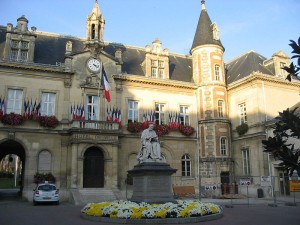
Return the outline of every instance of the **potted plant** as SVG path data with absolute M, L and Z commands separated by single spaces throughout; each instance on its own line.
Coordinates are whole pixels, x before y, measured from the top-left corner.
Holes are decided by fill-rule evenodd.
M 55 128 L 59 123 L 59 122 L 55 116 L 40 116 L 42 117 L 38 117 L 40 118 L 38 119 L 41 126 L 44 127 L 51 128 Z
M 13 113 L 8 114 L 4 114 L 1 120 L 3 124 L 9 125 L 13 125 L 17 126 L 21 125 L 24 121 L 24 119 L 22 115 L 16 114 L 12 112 Z
M 236 130 L 237 132 L 240 136 L 245 134 L 248 130 L 249 128 L 248 129 L 248 124 L 246 123 L 242 123 L 242 124 L 236 127 Z
M 187 136 L 191 136 L 195 131 L 195 130 L 192 126 L 186 125 L 181 125 L 180 127 L 179 125 L 179 130 L 183 135 Z

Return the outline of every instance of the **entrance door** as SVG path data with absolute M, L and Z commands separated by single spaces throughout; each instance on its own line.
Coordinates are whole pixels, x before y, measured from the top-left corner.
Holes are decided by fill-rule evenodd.
M 84 155 L 83 179 L 83 188 L 99 188 L 104 187 L 104 159 L 102 151 L 98 148 L 96 147 L 92 147 L 88 149 L 87 150 Z
M 220 176 L 221 178 L 221 187 L 222 195 L 227 194 L 229 194 L 230 190 L 229 184 L 230 182 L 230 176 L 229 172 L 221 172 Z

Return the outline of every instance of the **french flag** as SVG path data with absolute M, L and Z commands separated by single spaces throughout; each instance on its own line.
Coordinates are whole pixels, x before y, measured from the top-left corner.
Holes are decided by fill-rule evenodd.
M 109 101 L 110 103 L 110 92 L 109 94 L 110 87 L 106 74 L 105 69 L 104 71 L 104 67 L 102 64 L 102 76 L 101 83 L 104 89 L 105 93 L 105 97 L 108 103 Z

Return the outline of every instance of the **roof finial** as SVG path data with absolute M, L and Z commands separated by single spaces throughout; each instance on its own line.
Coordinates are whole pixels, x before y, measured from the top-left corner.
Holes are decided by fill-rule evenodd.
M 206 10 L 205 4 L 205 0 L 201 0 L 202 10 Z

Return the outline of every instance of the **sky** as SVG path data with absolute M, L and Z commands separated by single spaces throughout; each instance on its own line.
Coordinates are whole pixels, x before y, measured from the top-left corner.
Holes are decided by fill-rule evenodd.
M 290 39 L 297 41 L 300 36 L 300 0 L 206 0 L 205 5 L 211 21 L 217 23 L 220 31 L 220 38 L 225 49 L 224 58 L 226 62 L 252 50 L 267 58 L 271 57 L 277 51 L 282 50 L 291 57 Z M 168 48 L 170 52 L 188 55 L 193 41 L 201 10 L 201 0 L 98 0 L 99 6 L 105 20 L 104 40 L 139 47 L 144 47 L 151 44 L 157 37 L 162 43 L 162 48 Z M 36 26 L 37 30 L 85 38 L 86 17 L 91 13 L 95 0 L 0 0 L 0 25 L 6 26 L 8 22 L 16 26 L 17 18 L 23 15 L 29 20 L 29 27 Z

